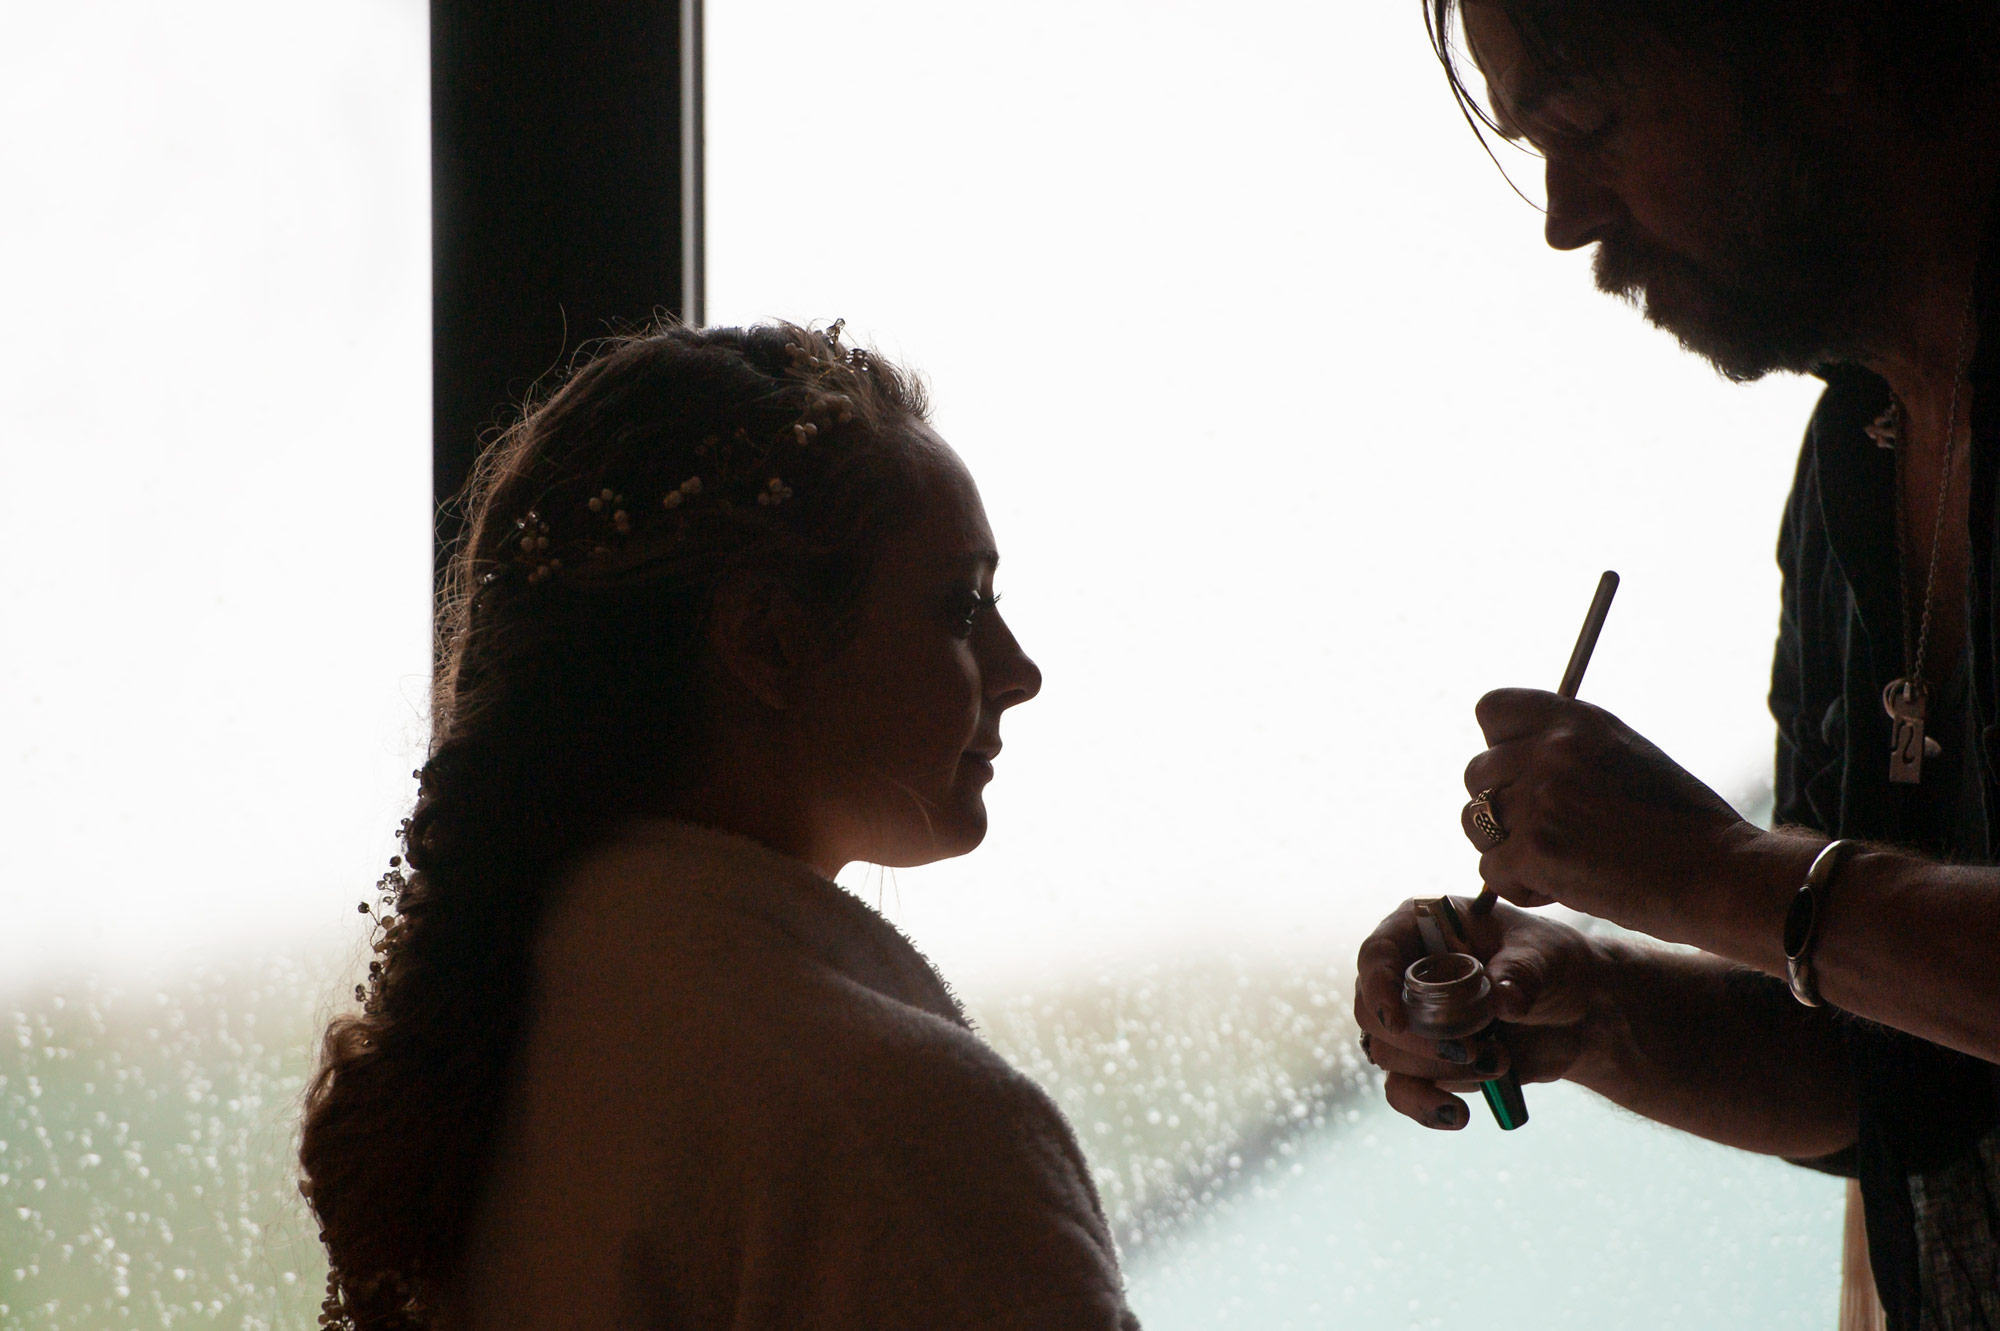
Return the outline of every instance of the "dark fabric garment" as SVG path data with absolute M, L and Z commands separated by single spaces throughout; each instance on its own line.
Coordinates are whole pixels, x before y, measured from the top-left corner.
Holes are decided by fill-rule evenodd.
M 1973 366 L 1968 648 L 1950 684 L 1934 698 L 1927 727 L 1944 748 L 1940 759 L 1926 759 L 1920 787 L 1888 782 L 1890 727 L 1880 699 L 1886 684 L 1904 673 L 1906 647 L 1897 550 L 1895 453 L 1878 447 L 1865 431 L 1892 400 L 1887 384 L 1868 371 L 1845 365 L 1822 372 L 1828 386 L 1809 426 L 1779 543 L 1785 594 L 1769 704 L 1778 727 L 1775 791 L 1777 821 L 1900 845 L 1933 857 L 1977 864 L 1997 863 L 1994 813 L 2000 800 L 2000 615 L 1996 615 L 2000 518 L 1995 489 L 2000 459 L 2000 227 L 1989 229 L 1976 289 L 1979 342 Z M 1842 1016 L 1859 1088 L 1860 1114 L 1855 1148 L 1819 1165 L 1860 1178 L 1872 1261 L 1891 1331 L 1957 1331 L 2000 1324 L 2000 1068 L 1872 1023 Z

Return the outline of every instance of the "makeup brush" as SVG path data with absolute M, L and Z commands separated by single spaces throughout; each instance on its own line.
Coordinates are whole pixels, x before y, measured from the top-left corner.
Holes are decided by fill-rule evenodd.
M 1575 698 L 1603 627 L 1620 582 L 1618 573 L 1606 570 L 1602 575 L 1557 692 L 1563 698 Z M 1491 912 L 1498 897 L 1491 888 L 1483 886 L 1470 908 L 1474 916 L 1485 916 Z

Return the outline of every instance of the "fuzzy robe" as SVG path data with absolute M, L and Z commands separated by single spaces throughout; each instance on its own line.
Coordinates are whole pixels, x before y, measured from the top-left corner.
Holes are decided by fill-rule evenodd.
M 1135 1331 L 1102 1210 L 1074 1136 L 1052 1101 L 976 1036 L 932 966 L 882 916 L 803 865 L 743 838 L 671 822 L 647 822 L 579 864 L 562 883 L 538 940 L 534 1010 L 514 1069 L 505 1123 L 469 1245 L 457 1321 L 470 1328 L 662 1328 L 745 1331 Z

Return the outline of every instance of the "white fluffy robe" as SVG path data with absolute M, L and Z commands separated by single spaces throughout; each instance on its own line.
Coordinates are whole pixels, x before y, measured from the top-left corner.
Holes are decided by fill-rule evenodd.
M 929 963 L 878 913 L 800 863 L 739 837 L 672 822 L 645 822 L 567 875 L 538 940 L 534 1010 L 515 1069 L 506 1122 L 469 1246 L 459 1317 L 469 1328 L 729 1328 L 735 1331 L 1138 1331 L 1124 1301 L 1114 1248 L 1076 1139 L 1052 1101 L 976 1036 Z

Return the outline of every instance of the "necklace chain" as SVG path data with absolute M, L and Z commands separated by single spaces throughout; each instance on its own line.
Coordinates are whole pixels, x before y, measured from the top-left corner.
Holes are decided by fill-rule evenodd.
M 1960 403 L 1961 384 L 1966 368 L 1966 352 L 1975 302 L 1969 292 L 1960 328 L 1945 442 L 1945 448 L 1925 584 L 1924 598 L 1910 679 L 1919 688 L 1924 687 L 1924 666 L 1931 623 L 1949 490 L 1956 450 L 1957 423 Z M 1902 411 L 1906 425 L 1909 413 Z

